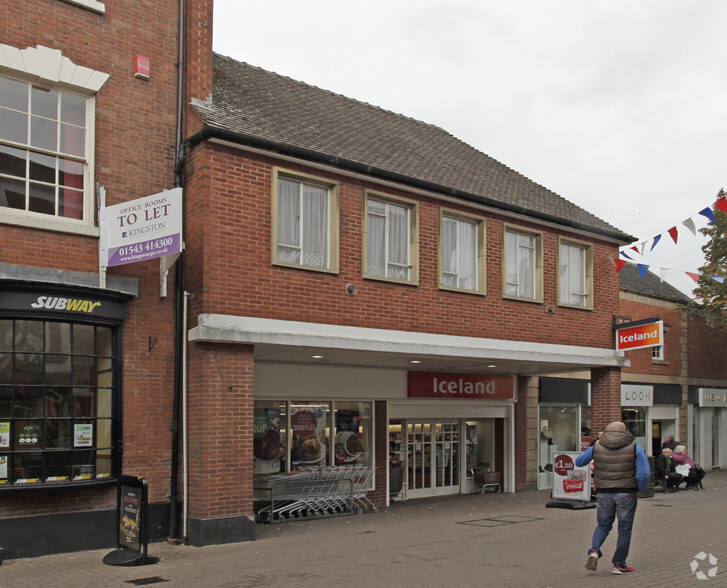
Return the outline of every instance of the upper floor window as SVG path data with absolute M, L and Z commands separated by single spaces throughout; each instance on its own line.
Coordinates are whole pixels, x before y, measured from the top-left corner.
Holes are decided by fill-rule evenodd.
M 274 174 L 273 223 L 273 263 L 331 272 L 338 272 L 338 185 L 310 178 L 296 176 L 277 170 Z
M 508 297 L 541 302 L 543 297 L 542 272 L 542 239 L 540 234 L 512 228 L 513 227 L 505 227 L 505 256 L 504 271 L 505 275 L 504 294 Z
M 2 185 L 0 205 L 17 210 L 71 219 L 84 220 L 85 169 L 87 164 L 87 100 L 80 96 L 0 76 L 0 181 Z
M 0 206 L 3 210 L 2 222 L 46 229 L 97 234 L 94 224 L 93 157 L 94 147 L 93 142 L 94 96 L 107 80 L 108 75 L 75 65 L 58 51 L 41 46 L 22 50 L 6 45 L 0 45 L 0 69 L 16 72 L 0 76 Z
M 664 350 L 663 346 L 655 346 L 651 348 L 652 354 L 652 360 L 655 361 L 663 361 L 664 359 Z
M 561 240 L 559 246 L 559 304 L 584 308 L 592 308 L 592 246 L 565 240 Z
M 446 211 L 442 211 L 440 228 L 441 242 L 440 287 L 466 291 L 485 294 L 484 267 L 484 220 Z
M 365 255 L 365 277 L 385 279 L 410 283 L 416 283 L 417 279 L 416 261 L 417 255 L 417 209 L 415 204 L 367 194 L 366 202 L 365 235 L 364 251 Z

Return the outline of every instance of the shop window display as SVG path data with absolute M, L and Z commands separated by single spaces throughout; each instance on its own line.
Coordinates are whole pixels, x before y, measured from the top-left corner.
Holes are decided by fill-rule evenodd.
M 647 407 L 628 407 L 622 409 L 622 420 L 627 428 L 627 432 L 633 436 L 636 443 L 642 447 L 647 454 L 651 452 L 651 448 L 647 448 L 647 431 L 646 427 L 647 419 Z
M 255 475 L 259 477 L 321 467 L 373 466 L 372 425 L 372 402 L 343 401 L 339 402 L 277 401 L 260 400 L 255 402 L 254 415 L 255 422 L 253 463 Z
M 540 428 L 538 445 L 539 449 L 539 487 L 543 488 L 552 486 L 553 461 L 556 453 L 563 452 L 575 452 L 580 450 L 580 430 L 578 426 L 578 406 L 563 405 L 559 406 L 546 406 L 540 405 Z
M 114 475 L 113 466 L 118 453 L 114 445 L 114 399 L 119 399 L 114 390 L 113 368 L 115 359 L 113 348 L 114 329 L 108 327 L 66 322 L 2 319 L 0 323 L 0 487 L 30 487 L 108 479 Z

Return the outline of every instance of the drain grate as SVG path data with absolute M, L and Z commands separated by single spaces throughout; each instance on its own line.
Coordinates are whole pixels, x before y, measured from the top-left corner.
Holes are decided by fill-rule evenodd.
M 131 584 L 139 586 L 155 584 L 170 581 L 164 578 L 157 576 L 152 577 L 142 578 L 134 580 L 129 580 L 125 582 Z
M 546 520 L 542 517 L 528 517 L 517 515 L 503 515 L 503 516 L 467 521 L 463 521 L 456 524 L 470 525 L 486 527 L 494 527 L 513 524 Z

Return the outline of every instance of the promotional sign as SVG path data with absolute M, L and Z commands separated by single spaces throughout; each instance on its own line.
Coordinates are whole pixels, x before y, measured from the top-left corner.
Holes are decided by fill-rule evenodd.
M 104 556 L 103 562 L 108 565 L 131 566 L 153 564 L 159 561 L 159 557 L 149 556 L 147 552 L 148 537 L 146 517 L 148 508 L 148 489 L 146 480 L 143 478 L 121 475 L 117 490 L 117 526 L 118 548 Z
M 102 266 L 109 267 L 142 261 L 158 257 L 180 253 L 182 249 L 182 188 L 177 188 L 117 205 L 101 208 L 100 219 L 102 237 L 100 241 L 100 261 Z
M 699 407 L 727 407 L 727 389 L 721 389 L 699 388 Z
M 515 380 L 513 376 L 495 376 L 480 374 L 466 374 L 423 372 L 408 372 L 408 397 L 496 400 L 514 400 L 516 396 Z
M 580 501 L 586 502 L 590 500 L 590 463 L 581 467 L 575 466 L 575 460 L 580 454 L 576 452 L 561 452 L 554 455 L 553 468 L 553 480 L 552 495 L 553 499 Z
M 652 323 L 622 328 L 616 330 L 616 351 L 623 351 L 663 345 L 663 321 L 657 321 Z

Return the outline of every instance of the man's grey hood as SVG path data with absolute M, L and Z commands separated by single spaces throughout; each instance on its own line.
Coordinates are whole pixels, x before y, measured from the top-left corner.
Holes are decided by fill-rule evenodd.
M 623 448 L 631 444 L 634 440 L 633 436 L 628 433 L 617 431 L 605 431 L 598 442 L 602 444 L 606 448 L 614 450 Z

